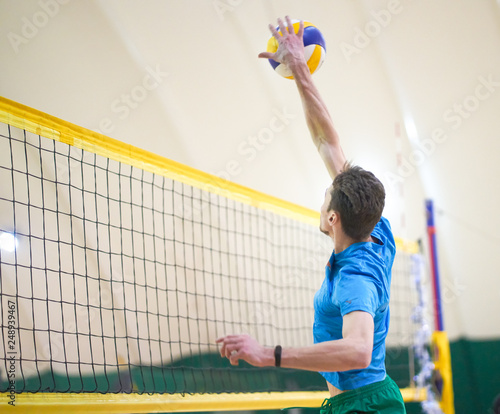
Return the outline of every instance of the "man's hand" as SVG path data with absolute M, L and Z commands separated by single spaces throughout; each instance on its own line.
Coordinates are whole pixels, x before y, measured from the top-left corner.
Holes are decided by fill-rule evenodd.
M 230 335 L 217 339 L 216 342 L 222 344 L 220 352 L 221 356 L 228 358 L 232 365 L 238 365 L 238 361 L 241 359 L 252 365 L 259 367 L 274 366 L 274 350 L 271 348 L 266 348 L 261 345 L 253 338 L 248 335 Z
M 291 70 L 302 100 L 307 124 L 313 141 L 332 179 L 343 170 L 347 162 L 340 144 L 340 140 L 326 106 L 313 82 L 307 63 L 305 59 L 303 42 L 304 22 L 300 21 L 299 32 L 295 34 L 291 20 L 287 15 L 287 27 L 282 20 L 278 19 L 280 34 L 273 25 L 269 25 L 270 30 L 278 43 L 278 48 L 275 53 L 265 52 L 258 54 L 259 58 L 268 58 L 284 64 Z
M 263 52 L 258 55 L 259 58 L 268 58 L 284 64 L 291 68 L 297 64 L 306 64 L 304 53 L 303 37 L 304 27 L 303 21 L 300 21 L 299 30 L 297 34 L 294 31 L 293 25 L 290 18 L 286 15 L 287 27 L 279 17 L 278 22 L 281 34 L 276 29 L 273 25 L 269 24 L 269 28 L 272 34 L 278 42 L 278 48 L 275 53 L 267 52 Z

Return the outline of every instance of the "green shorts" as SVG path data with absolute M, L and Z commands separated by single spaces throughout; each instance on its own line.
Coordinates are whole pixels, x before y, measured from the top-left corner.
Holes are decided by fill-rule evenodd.
M 378 413 L 397 414 L 406 413 L 405 406 L 399 388 L 393 380 L 387 375 L 383 381 L 377 382 L 348 391 L 324 401 L 320 413 L 323 414 L 359 414 L 363 413 L 378 414 Z

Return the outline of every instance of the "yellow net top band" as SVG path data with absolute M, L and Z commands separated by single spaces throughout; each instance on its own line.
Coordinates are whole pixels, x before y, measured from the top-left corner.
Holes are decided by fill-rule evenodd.
M 253 206 L 267 210 L 311 224 L 317 225 L 320 213 L 306 208 L 257 191 L 201 171 L 142 149 L 122 142 L 55 117 L 0 96 L 0 121 L 41 136 L 59 141 L 98 155 L 185 183 L 197 188 L 216 194 Z

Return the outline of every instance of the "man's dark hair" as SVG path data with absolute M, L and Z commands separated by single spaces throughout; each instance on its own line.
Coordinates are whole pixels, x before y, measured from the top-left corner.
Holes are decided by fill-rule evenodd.
M 357 166 L 352 166 L 346 163 L 342 172 L 335 177 L 332 188 L 329 209 L 337 212 L 340 216 L 342 228 L 345 234 L 349 237 L 357 241 L 366 239 L 370 234 L 381 217 L 385 202 L 385 191 L 382 183 L 376 178 L 374 174 Z

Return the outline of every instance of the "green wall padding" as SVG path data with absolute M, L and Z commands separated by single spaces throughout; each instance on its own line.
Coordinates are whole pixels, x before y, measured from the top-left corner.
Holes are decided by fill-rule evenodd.
M 455 406 L 456 414 L 492 414 L 492 405 L 496 396 L 500 394 L 500 339 L 479 341 L 475 340 L 460 339 L 450 343 L 452 364 Z

